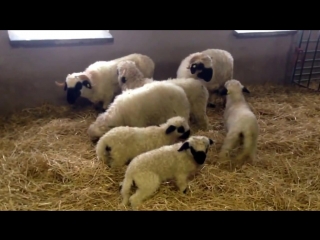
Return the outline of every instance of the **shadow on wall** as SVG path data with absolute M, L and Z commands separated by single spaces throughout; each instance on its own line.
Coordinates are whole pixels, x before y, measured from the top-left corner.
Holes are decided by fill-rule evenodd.
M 288 64 L 288 59 L 292 50 L 294 35 L 283 36 L 239 39 L 234 36 L 231 30 L 183 30 L 179 31 L 161 30 L 130 31 L 126 30 L 110 31 L 114 38 L 114 43 L 109 45 L 32 48 L 10 48 L 7 31 L 0 31 L 0 67 L 1 71 L 0 78 L 1 87 L 0 92 L 1 99 L 0 104 L 1 113 L 5 114 L 28 107 L 33 107 L 37 106 L 45 101 L 54 104 L 66 104 L 65 93 L 59 88 L 55 86 L 54 81 L 64 81 L 68 73 L 83 71 L 90 64 L 99 60 L 109 60 L 133 53 L 139 53 L 148 55 L 153 59 L 156 65 L 154 79 L 164 79 L 176 76 L 177 69 L 182 59 L 191 53 L 204 50 L 208 48 L 219 48 L 229 51 L 235 59 L 235 70 L 234 77 L 245 83 L 264 83 L 268 82 L 283 83 L 291 70 Z

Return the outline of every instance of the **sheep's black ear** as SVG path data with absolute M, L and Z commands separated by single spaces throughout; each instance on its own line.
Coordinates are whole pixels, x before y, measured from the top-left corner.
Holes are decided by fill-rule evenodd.
M 176 127 L 172 125 L 170 125 L 167 129 L 165 133 L 168 134 L 169 134 L 176 130 Z
M 82 83 L 84 86 L 90 89 L 92 89 L 91 83 L 87 80 L 84 80 Z
M 219 92 L 220 95 L 222 96 L 226 96 L 228 91 L 226 87 L 222 87 Z
M 209 142 L 211 146 L 214 142 L 213 140 L 209 138 Z
M 181 151 L 189 149 L 190 145 L 189 147 L 189 142 L 184 142 L 178 151 L 178 152 L 182 152 Z
M 242 90 L 243 92 L 251 94 L 250 93 L 250 91 L 245 87 L 243 87 Z

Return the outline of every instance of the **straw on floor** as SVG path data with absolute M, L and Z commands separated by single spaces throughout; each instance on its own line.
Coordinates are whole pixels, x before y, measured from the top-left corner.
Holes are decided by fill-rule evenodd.
M 294 87 L 270 86 L 254 87 L 247 86 L 251 91 L 251 95 L 246 97 L 258 119 L 260 128 L 256 166 L 245 165 L 241 170 L 233 172 L 220 167 L 215 162 L 225 135 L 222 122 L 222 108 L 208 110 L 211 127 L 211 131 L 195 133 L 205 135 L 215 140 L 216 144 L 209 152 L 207 162 L 201 170 L 191 181 L 188 194 L 179 194 L 172 183 L 163 183 L 155 195 L 143 203 L 140 210 L 320 210 L 320 185 L 319 180 L 320 166 L 320 95 L 302 88 Z M 125 169 L 111 172 L 102 162 L 97 161 L 93 145 L 86 134 L 87 128 L 95 119 L 97 113 L 92 107 L 75 110 L 68 106 L 57 107 L 46 105 L 33 109 L 27 109 L 8 118 L 1 118 L 0 137 L 0 210 L 126 210 L 121 204 L 119 184 L 123 179 Z

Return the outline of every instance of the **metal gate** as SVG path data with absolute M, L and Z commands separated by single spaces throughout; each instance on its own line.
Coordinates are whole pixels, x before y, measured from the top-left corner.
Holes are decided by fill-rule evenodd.
M 292 82 L 297 84 L 300 86 L 315 90 L 320 91 L 320 49 L 318 50 L 319 43 L 320 39 L 320 30 L 299 30 L 298 35 L 298 45 L 295 49 L 294 60 L 294 67 L 292 77 Z

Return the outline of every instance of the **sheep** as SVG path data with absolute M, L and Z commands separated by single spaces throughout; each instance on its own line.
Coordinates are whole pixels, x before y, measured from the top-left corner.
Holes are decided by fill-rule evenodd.
M 117 96 L 106 112 L 99 114 L 95 122 L 90 125 L 87 132 L 92 141 L 96 141 L 104 134 L 114 127 L 121 126 L 144 127 L 161 124 L 169 118 L 176 116 L 180 116 L 189 119 L 190 113 L 190 105 L 186 95 L 182 88 L 171 83 L 165 83 L 155 82 L 152 84 L 148 84 L 140 88 L 128 90 Z
M 113 101 L 114 97 L 120 94 L 121 90 L 119 86 L 117 81 L 116 68 L 117 63 L 121 61 L 130 59 L 130 60 L 135 62 L 137 66 L 146 77 L 153 77 L 155 65 L 152 59 L 145 55 L 135 53 L 123 57 L 108 61 L 98 61 L 88 66 L 84 72 L 80 72 L 69 74 L 67 75 L 65 83 L 55 82 L 57 86 L 64 87 L 64 89 L 67 93 L 67 100 L 69 104 L 74 104 L 79 97 L 81 96 L 88 99 L 90 101 L 96 106 L 101 102 L 103 103 L 103 110 L 106 110 L 111 102 Z
M 190 121 L 193 125 L 193 130 L 200 130 L 207 131 L 209 123 L 207 114 L 206 113 L 206 107 L 209 95 L 207 89 L 202 85 L 200 81 L 196 81 L 192 78 L 186 79 L 177 79 L 159 80 L 155 80 L 148 78 L 144 78 L 142 72 L 137 68 L 136 64 L 132 61 L 129 60 L 120 62 L 117 67 L 118 73 L 118 81 L 120 86 L 123 91 L 129 89 L 134 89 L 153 82 L 153 81 L 160 82 L 169 82 L 179 86 L 184 90 L 188 98 L 190 105 Z
M 190 136 L 185 142 L 168 145 L 141 154 L 134 158 L 126 169 L 124 180 L 121 187 L 121 194 L 123 199 L 122 204 L 126 205 L 130 202 L 132 208 L 135 208 L 155 192 L 163 181 L 174 178 L 181 193 L 186 193 L 189 175 L 196 172 L 200 166 L 204 164 L 209 147 L 215 142 L 208 137 L 202 136 Z M 130 189 L 133 184 L 139 189 L 129 198 Z
M 243 92 L 250 93 L 250 91 L 237 80 L 233 79 L 226 81 L 223 89 L 221 90 L 221 94 L 226 96 L 226 107 L 224 111 L 224 123 L 227 134 L 220 152 L 219 157 L 220 161 L 224 161 L 227 160 L 230 150 L 243 143 L 243 150 L 241 154 L 237 157 L 236 162 L 238 166 L 243 164 L 246 159 L 254 163 L 257 146 L 257 142 L 259 131 L 259 129 L 256 116 L 251 110 L 244 97 Z
M 208 89 L 209 93 L 208 107 L 215 107 L 215 96 L 220 95 L 219 91 L 223 86 L 226 81 L 233 78 L 234 60 L 231 54 L 225 50 L 217 49 L 208 49 L 201 52 L 198 52 L 191 54 L 182 60 L 178 68 L 177 73 L 177 78 L 192 78 L 200 80 L 206 87 Z
M 108 167 L 114 168 L 123 166 L 129 163 L 132 159 L 140 154 L 160 147 L 166 145 L 170 145 L 175 143 L 180 140 L 186 140 L 190 135 L 190 130 L 188 122 L 184 117 L 177 116 L 167 120 L 167 121 L 159 126 L 151 126 L 143 128 L 123 126 L 117 127 L 112 129 L 101 137 L 98 142 L 96 148 L 96 152 L 99 159 L 107 163 Z

